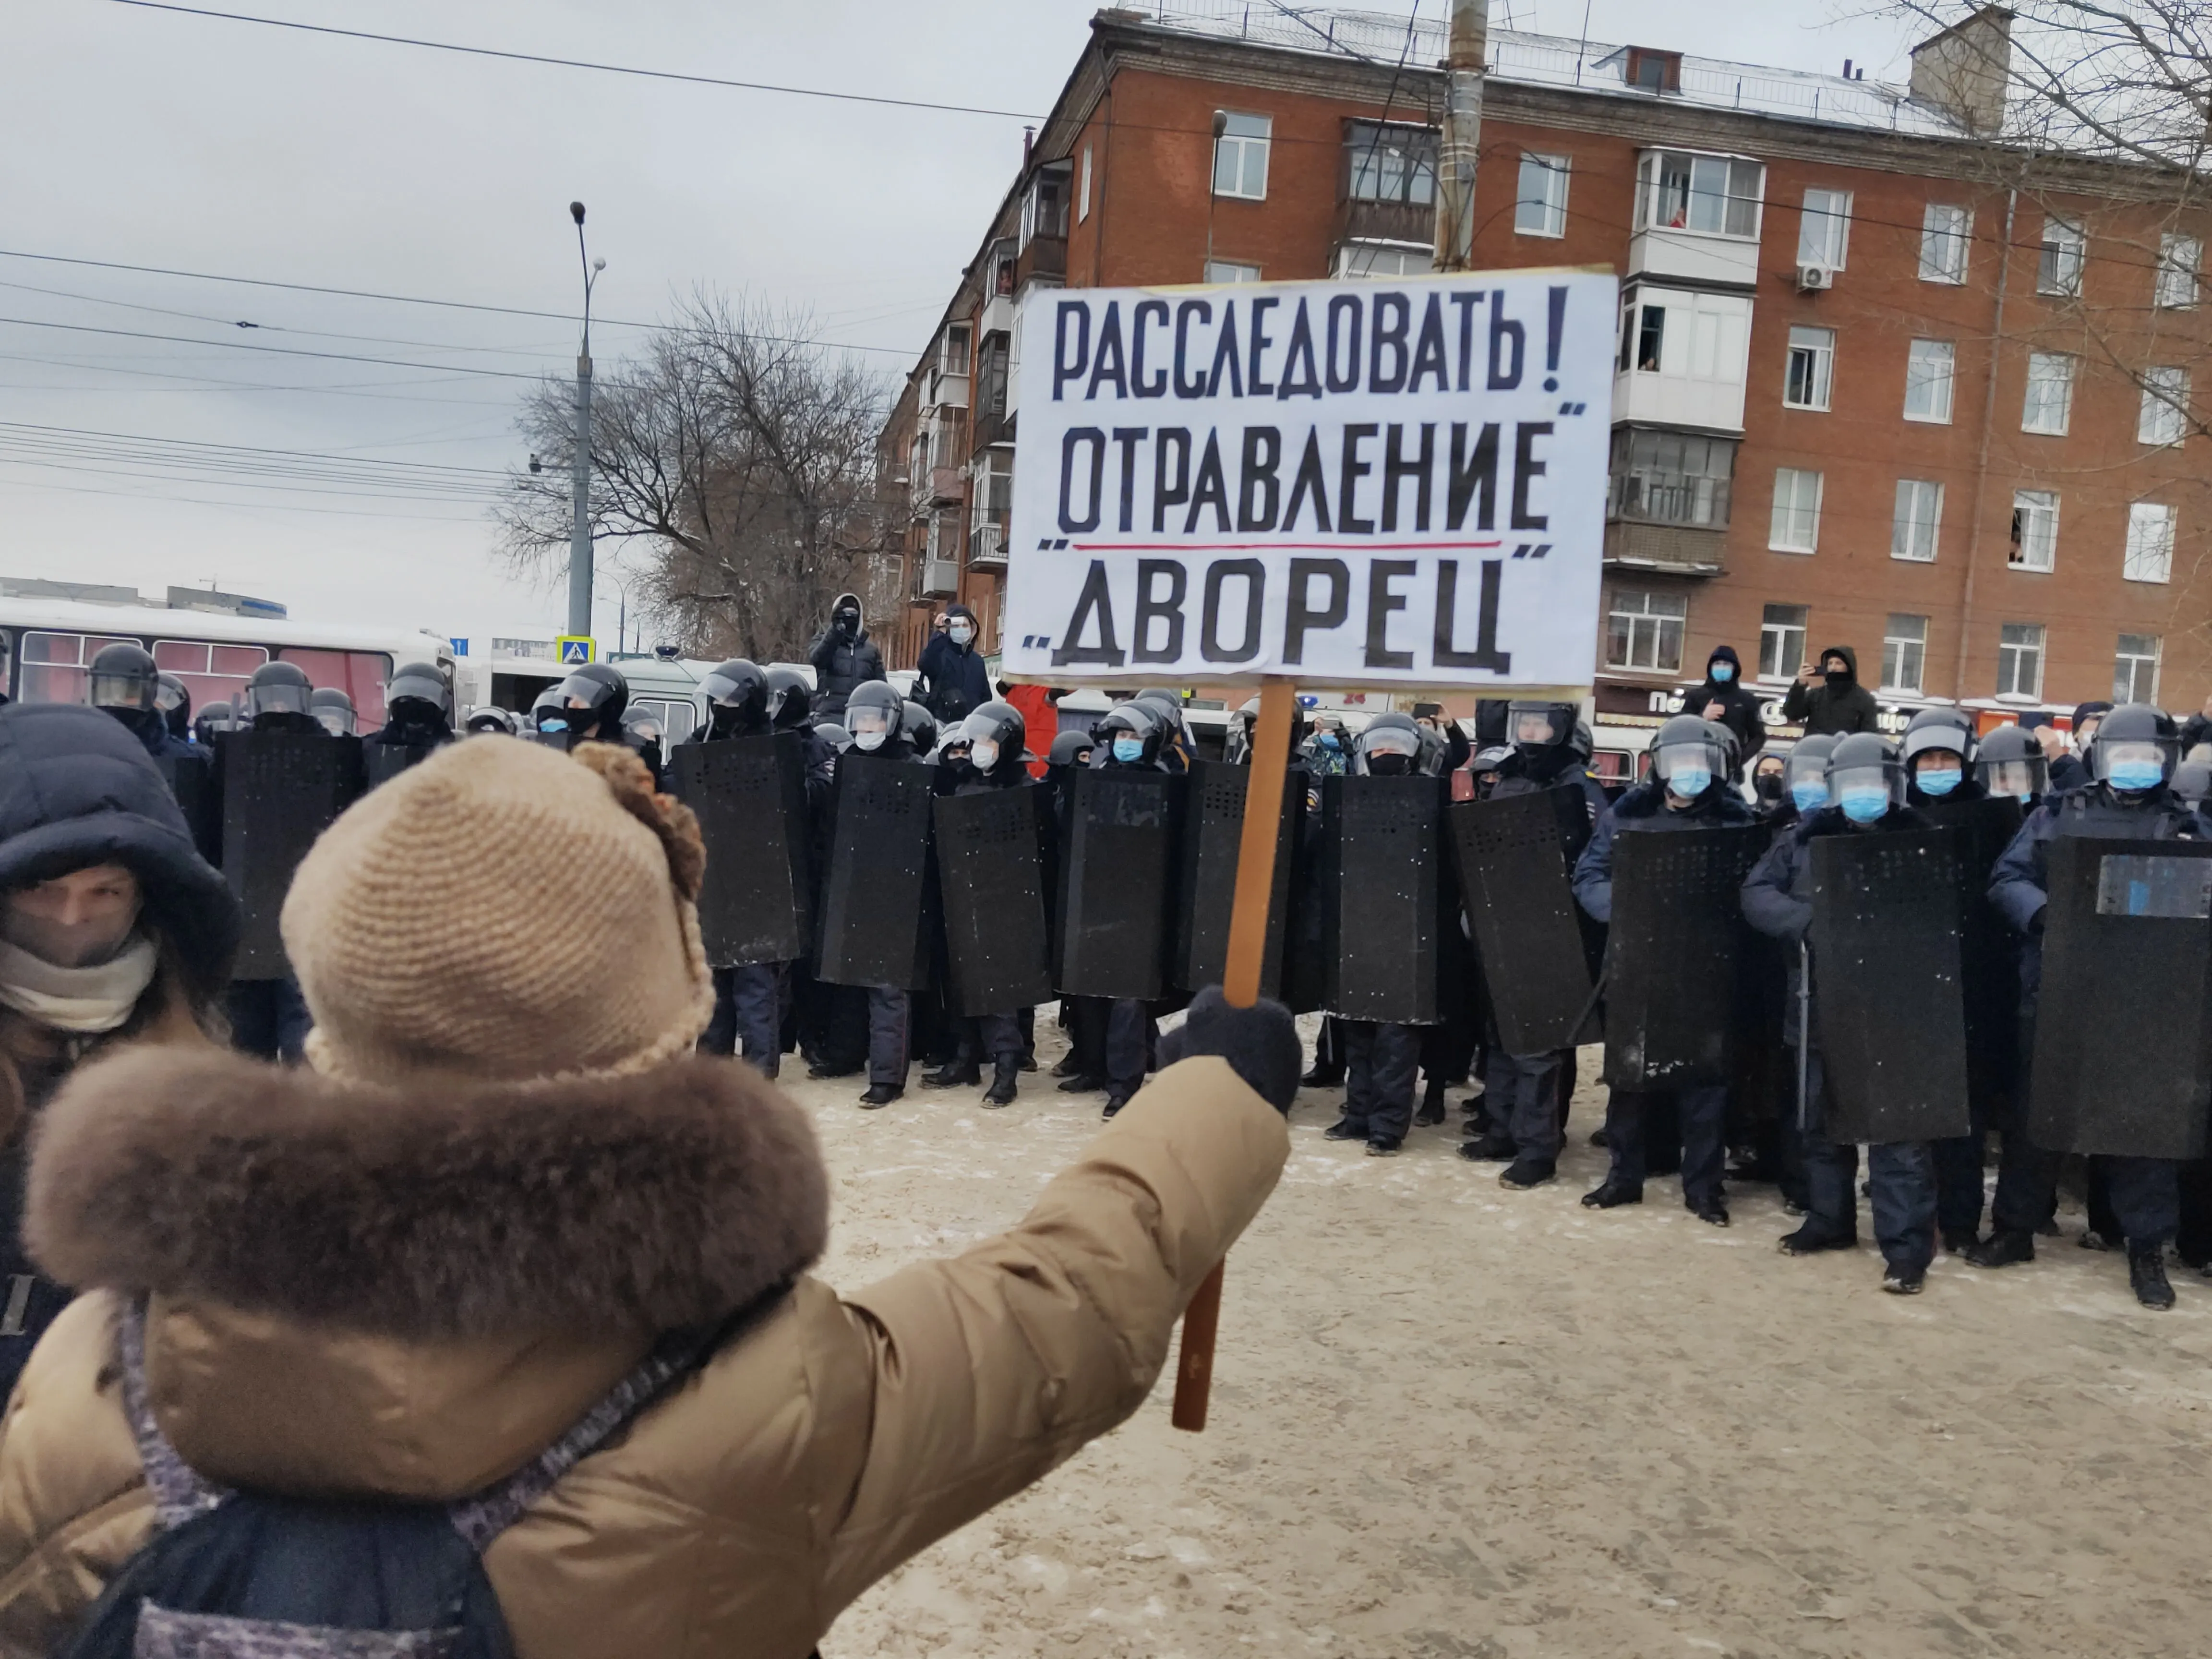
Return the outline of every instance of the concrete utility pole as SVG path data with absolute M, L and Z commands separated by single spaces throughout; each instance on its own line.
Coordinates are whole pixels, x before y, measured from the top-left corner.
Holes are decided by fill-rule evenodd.
M 1438 270 L 1456 271 L 1469 269 L 1486 54 L 1487 0 L 1452 0 L 1449 52 L 1447 94 L 1439 155 L 1434 261 Z
M 605 267 L 605 260 L 591 261 L 586 253 L 584 237 L 585 206 L 580 201 L 571 203 L 569 210 L 576 226 L 585 283 L 582 337 L 577 364 L 576 435 L 573 456 L 573 516 L 569 576 L 568 633 L 586 637 L 592 632 L 593 552 L 590 525 L 591 421 L 592 362 L 589 348 L 589 309 L 595 276 Z

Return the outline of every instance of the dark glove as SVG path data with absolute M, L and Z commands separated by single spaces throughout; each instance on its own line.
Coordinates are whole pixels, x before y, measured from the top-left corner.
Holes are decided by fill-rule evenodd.
M 1290 1011 L 1282 1004 L 1263 999 L 1249 1009 L 1229 1006 L 1219 986 L 1202 989 L 1191 1003 L 1184 1024 L 1159 1040 L 1162 1067 L 1195 1055 L 1217 1055 L 1226 1060 L 1240 1079 L 1286 1116 L 1295 1097 L 1305 1060 Z

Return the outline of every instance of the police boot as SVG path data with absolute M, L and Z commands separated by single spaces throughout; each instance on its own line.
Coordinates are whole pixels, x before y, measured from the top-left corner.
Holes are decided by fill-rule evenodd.
M 1515 1162 L 1499 1175 L 1499 1185 L 1510 1190 L 1528 1190 L 1550 1182 L 1557 1177 L 1555 1165 L 1548 1161 L 1521 1159 Z
M 1996 1268 L 2034 1261 L 2035 1252 L 2033 1235 L 2025 1231 L 1998 1230 L 1993 1231 L 1988 1239 L 1968 1248 L 1960 1253 L 1966 1262 L 1978 1267 Z
M 925 1073 L 921 1080 L 923 1087 L 935 1089 L 976 1085 L 981 1080 L 980 1068 L 975 1058 L 957 1054 L 937 1071 Z
M 982 1103 L 991 1108 L 1010 1104 L 1016 1097 L 1022 1059 L 1017 1055 L 1004 1055 L 995 1059 L 994 1079 L 982 1097 Z
M 1459 1155 L 1472 1161 L 1506 1162 L 1515 1159 L 1518 1151 L 1517 1145 L 1511 1137 L 1492 1131 L 1462 1146 Z
M 1414 1119 L 1416 1124 L 1423 1126 L 1440 1125 L 1445 1121 L 1446 1103 L 1443 1080 L 1438 1077 L 1427 1080 L 1423 1097 Z
M 1584 1194 L 1580 1201 L 1583 1206 L 1597 1209 L 1609 1209 L 1624 1206 L 1640 1204 L 1644 1200 L 1641 1184 L 1632 1184 L 1608 1177 L 1600 1187 Z
M 1106 1088 L 1107 1081 L 1102 1075 L 1079 1070 L 1068 1075 L 1056 1085 L 1059 1091 L 1072 1093 L 1097 1092 Z
M 1785 1255 L 1805 1256 L 1829 1251 L 1856 1249 L 1857 1243 L 1856 1231 L 1840 1234 L 1831 1233 L 1809 1223 L 1778 1240 L 1778 1249 Z
M 1300 1086 L 1310 1088 L 1331 1088 L 1341 1086 L 1344 1080 L 1345 1068 L 1341 1062 L 1326 1063 L 1317 1057 L 1315 1063 L 1300 1079 Z
M 874 1084 L 860 1097 L 858 1103 L 864 1109 L 878 1109 L 902 1097 L 903 1089 L 895 1085 Z
M 2141 1251 L 2129 1250 L 2130 1282 L 2138 1302 L 2146 1308 L 2161 1310 L 2172 1309 L 2176 1298 L 2166 1272 L 2162 1247 L 2154 1246 Z

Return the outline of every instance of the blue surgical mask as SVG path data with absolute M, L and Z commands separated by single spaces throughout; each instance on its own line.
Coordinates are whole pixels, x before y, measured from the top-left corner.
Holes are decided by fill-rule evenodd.
M 1668 788 L 1676 795 L 1686 799 L 1700 796 L 1710 786 L 1712 781 L 1712 772 L 1703 767 L 1679 766 L 1666 781 Z
M 1917 787 L 1923 793 L 1938 797 L 1947 795 L 1959 787 L 1963 781 L 1963 770 L 1947 769 L 1921 771 L 1915 779 Z
M 1334 750 L 1340 746 L 1340 737 L 1334 732 L 1322 732 L 1317 735 L 1316 740 L 1321 747 Z
M 1141 738 L 1128 737 L 1117 737 L 1113 740 L 1112 750 L 1113 757 L 1118 763 L 1134 764 L 1143 760 L 1144 744 Z
M 1791 786 L 1791 798 L 1800 813 L 1809 813 L 1826 806 L 1830 801 L 1826 782 L 1817 781 L 1800 781 Z
M 2120 760 L 2112 765 L 2108 781 L 2114 790 L 2130 792 L 2154 789 L 2163 781 L 2163 767 L 2157 763 L 2145 760 Z
M 1847 787 L 1841 793 L 1840 805 L 1846 816 L 1855 823 L 1868 823 L 1878 820 L 1887 811 L 1890 803 L 1888 791 L 1876 784 Z
M 1733 680 L 1736 672 L 1734 665 L 1724 661 L 1717 661 L 1709 665 L 1709 675 L 1716 684 L 1726 684 Z

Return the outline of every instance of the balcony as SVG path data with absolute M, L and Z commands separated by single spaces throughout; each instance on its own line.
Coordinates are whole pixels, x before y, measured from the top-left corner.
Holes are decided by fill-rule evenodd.
M 1649 275 L 1700 284 L 1750 289 L 1757 284 L 1765 177 L 1764 166 L 1747 158 L 1687 152 L 1646 151 L 1639 161 L 1635 223 L 1631 246 L 1629 276 Z
M 1376 200 L 1346 199 L 1338 205 L 1333 242 L 1373 241 L 1433 246 L 1435 232 L 1435 210 L 1432 204 Z
M 1022 249 L 1016 267 L 1017 292 L 1025 290 L 1031 282 L 1042 280 L 1053 286 L 1064 285 L 1066 272 L 1067 246 L 1066 237 L 1037 234 Z
M 966 372 L 952 373 L 933 368 L 928 377 L 923 401 L 927 407 L 966 410 L 969 402 L 969 377 Z
M 1697 291 L 1648 284 L 1630 287 L 1623 295 L 1623 358 L 1629 366 L 1617 373 L 1613 407 L 1613 422 L 1739 433 L 1742 430 L 1753 301 L 1748 295 Z
M 1602 562 L 1605 567 L 1705 578 L 1725 574 L 1724 550 L 1726 530 L 1616 520 L 1606 525 Z
M 971 569 L 1004 569 L 1006 562 L 1007 514 L 1001 511 L 986 514 L 970 529 L 968 562 Z
M 959 569 L 957 562 L 925 557 L 916 563 L 915 592 L 918 599 L 956 598 L 958 589 Z

